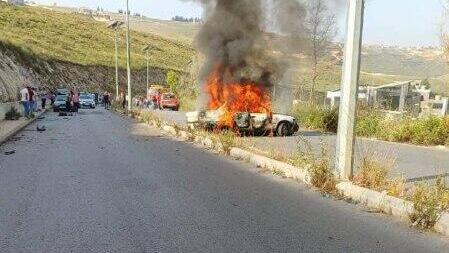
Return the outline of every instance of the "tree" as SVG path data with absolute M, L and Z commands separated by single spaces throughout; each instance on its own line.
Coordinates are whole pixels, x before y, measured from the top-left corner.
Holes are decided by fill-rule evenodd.
M 430 89 L 431 87 L 431 85 L 428 78 L 426 78 L 421 81 L 421 86 L 425 87 L 426 89 Z
M 308 7 L 308 16 L 306 19 L 306 24 L 307 34 L 310 45 L 310 50 L 309 50 L 312 61 L 312 76 L 310 94 L 311 102 L 313 99 L 316 87 L 317 81 L 322 71 L 318 68 L 329 50 L 332 41 L 336 35 L 336 17 L 329 9 L 324 0 L 313 0 Z
M 169 84 L 171 91 L 176 94 L 178 93 L 177 89 L 179 85 L 180 78 L 178 73 L 174 71 L 171 70 L 167 72 L 166 76 L 166 80 L 167 84 Z

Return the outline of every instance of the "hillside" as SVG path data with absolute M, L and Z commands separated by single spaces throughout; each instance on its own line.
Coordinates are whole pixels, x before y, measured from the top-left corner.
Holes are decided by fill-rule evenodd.
M 0 53 L 4 56 L 1 65 L 11 65 L 5 62 L 7 57 L 28 77 L 43 87 L 52 87 L 64 85 L 75 85 L 97 88 L 101 85 L 110 89 L 109 84 L 113 83 L 114 63 L 114 54 L 113 31 L 107 28 L 104 23 L 98 22 L 86 16 L 53 11 L 42 8 L 32 7 L 14 7 L 0 2 Z M 136 89 L 142 89 L 145 85 L 144 76 L 146 64 L 145 55 L 141 50 L 146 45 L 150 44 L 162 50 L 153 52 L 150 58 L 150 64 L 152 73 L 152 82 L 164 82 L 164 74 L 168 69 L 184 73 L 195 51 L 191 47 L 178 41 L 173 41 L 153 34 L 134 32 L 132 34 L 132 68 L 135 73 Z M 119 32 L 120 42 L 119 62 L 121 69 L 121 78 L 124 82 L 124 69 L 126 65 L 125 35 L 123 30 Z M 0 79 L 0 87 L 2 91 L 2 100 L 12 100 L 16 95 L 13 89 L 3 87 L 7 85 Z M 13 74 L 9 73 L 9 80 L 13 80 Z

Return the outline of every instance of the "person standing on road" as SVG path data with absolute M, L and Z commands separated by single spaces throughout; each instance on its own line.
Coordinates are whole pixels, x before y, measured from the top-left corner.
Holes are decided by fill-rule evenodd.
M 66 109 L 67 113 L 71 113 L 72 111 L 72 106 L 73 100 L 72 102 L 73 91 L 69 91 L 71 92 L 67 95 L 66 102 Z
M 46 104 L 48 96 L 47 94 L 46 94 L 42 96 L 41 99 L 41 106 L 44 111 L 46 107 Z
M 51 100 L 51 106 L 53 106 L 55 101 L 55 95 L 51 92 L 49 91 L 48 95 L 50 100 Z
M 109 99 L 110 100 L 108 92 L 105 92 L 103 96 L 104 106 L 107 111 L 109 108 L 110 103 Z
M 126 97 L 124 93 L 125 92 L 121 92 L 121 96 L 120 94 L 122 101 L 121 100 L 122 105 L 122 109 L 125 109 L 126 105 Z
M 72 99 L 74 108 L 73 108 L 75 112 L 79 112 L 78 111 L 80 107 L 80 99 L 79 94 L 75 89 L 75 92 L 73 92 Z
M 31 86 L 28 86 L 28 98 L 29 116 L 32 117 L 33 117 L 34 113 L 34 101 L 35 97 L 34 94 L 35 94 Z
M 24 87 L 20 92 L 21 98 L 21 103 L 24 109 L 24 116 L 27 118 L 29 118 L 30 114 L 29 107 L 29 96 L 28 87 Z

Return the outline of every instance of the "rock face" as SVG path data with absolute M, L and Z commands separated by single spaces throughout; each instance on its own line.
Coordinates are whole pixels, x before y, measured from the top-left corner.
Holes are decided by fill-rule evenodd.
M 111 92 L 115 91 L 115 68 L 103 66 L 90 66 L 82 65 L 50 59 L 43 59 L 36 57 L 10 45 L 0 44 L 0 102 L 6 102 L 17 101 L 20 89 L 28 84 L 38 87 L 42 90 L 48 89 L 53 90 L 57 88 L 77 86 L 82 90 L 93 91 L 101 91 L 106 90 Z M 144 91 L 146 87 L 146 69 L 132 70 L 132 76 L 133 92 L 139 93 Z M 150 69 L 150 83 L 165 84 L 165 74 L 166 70 L 154 68 Z M 127 77 L 126 70 L 120 68 L 119 73 L 119 82 L 121 90 L 125 90 Z

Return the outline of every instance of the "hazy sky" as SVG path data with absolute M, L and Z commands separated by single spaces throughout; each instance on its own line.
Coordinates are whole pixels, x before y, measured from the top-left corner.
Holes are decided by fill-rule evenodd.
M 398 45 L 439 45 L 439 40 L 438 32 L 441 19 L 442 9 L 441 0 L 367 0 L 364 37 L 365 42 L 375 44 Z M 169 19 L 176 15 L 199 17 L 202 13 L 202 7 L 193 3 L 187 3 L 176 0 L 130 0 L 130 7 L 132 12 L 139 12 L 151 17 L 162 19 Z M 54 2 L 62 6 L 71 6 L 75 7 L 82 6 L 93 8 L 100 6 L 108 10 L 114 11 L 125 8 L 125 0 L 36 0 L 40 3 L 50 4 Z M 339 32 L 340 30 L 340 38 L 344 32 L 345 15 L 341 13 Z

